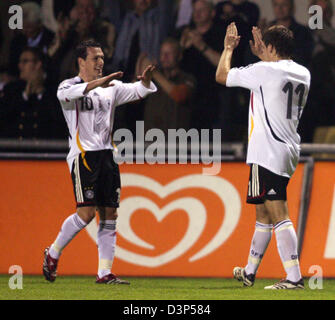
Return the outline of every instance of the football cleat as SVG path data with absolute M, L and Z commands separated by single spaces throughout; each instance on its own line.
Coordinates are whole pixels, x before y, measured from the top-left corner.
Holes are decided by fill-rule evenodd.
M 250 287 L 254 285 L 255 279 L 255 275 L 253 274 L 249 274 L 247 275 L 244 268 L 239 267 L 235 267 L 233 271 L 234 278 L 238 280 L 239 281 L 243 282 L 244 286 Z
M 47 247 L 44 251 L 43 271 L 44 276 L 47 281 L 54 282 L 57 276 L 57 269 L 58 259 L 55 259 L 50 256 L 49 251 L 49 247 Z
M 96 278 L 96 283 L 101 284 L 123 284 L 130 285 L 130 282 L 118 278 L 112 273 L 109 274 L 101 278 L 98 275 Z
M 267 286 L 263 289 L 269 290 L 273 290 L 288 289 L 292 290 L 297 289 L 304 289 L 304 281 L 302 277 L 298 282 L 293 282 L 289 280 L 285 279 L 283 279 L 279 282 L 275 284 L 270 286 Z

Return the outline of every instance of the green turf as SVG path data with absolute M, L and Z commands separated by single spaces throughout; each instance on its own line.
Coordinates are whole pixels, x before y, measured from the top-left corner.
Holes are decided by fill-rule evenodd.
M 0 275 L 0 300 L 14 300 L 28 299 L 37 300 L 39 299 L 46 300 L 60 299 L 83 300 L 87 299 L 98 300 L 170 300 L 279 300 L 283 299 L 288 300 L 335 300 L 335 280 L 323 280 L 323 290 L 311 290 L 308 286 L 308 278 L 305 282 L 306 290 L 276 291 L 270 291 L 262 289 L 267 285 L 273 284 L 275 280 L 268 279 L 264 280 L 258 279 L 253 288 L 244 288 L 236 280 L 230 279 L 212 279 L 176 278 L 126 278 L 131 282 L 131 286 L 121 285 L 96 285 L 94 277 L 73 277 L 61 276 L 53 283 L 46 282 L 42 276 L 23 276 L 23 290 L 11 290 L 8 285 L 9 275 Z

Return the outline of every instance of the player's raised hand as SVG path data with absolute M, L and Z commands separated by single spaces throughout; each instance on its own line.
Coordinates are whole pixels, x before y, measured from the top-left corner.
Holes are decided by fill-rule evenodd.
M 111 81 L 122 78 L 123 76 L 123 72 L 119 71 L 120 72 L 113 73 L 107 76 L 103 77 L 99 79 L 101 81 L 99 86 L 103 88 L 105 88 L 110 87 L 115 85 L 111 82 Z
M 253 37 L 253 41 L 251 40 L 249 41 L 251 50 L 253 54 L 263 60 L 265 59 L 266 51 L 266 47 L 262 39 L 262 35 L 261 30 L 257 27 L 253 27 L 252 31 Z
M 137 76 L 138 81 L 139 80 L 141 80 L 145 87 L 150 88 L 150 83 L 152 79 L 153 73 L 155 69 L 155 66 L 151 64 L 150 65 L 146 67 L 142 74 L 143 75 Z
M 235 49 L 239 44 L 241 38 L 238 34 L 238 31 L 236 26 L 234 22 L 232 22 L 227 28 L 225 39 L 224 43 L 225 49 Z

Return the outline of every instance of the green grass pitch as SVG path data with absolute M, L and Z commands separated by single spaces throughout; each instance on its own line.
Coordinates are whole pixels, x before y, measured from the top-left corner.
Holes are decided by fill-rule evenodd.
M 335 300 L 335 279 L 323 279 L 323 290 L 317 289 L 313 290 L 308 287 L 308 279 L 305 280 L 305 290 L 287 290 L 273 291 L 263 290 L 264 286 L 272 284 L 278 280 L 264 279 L 257 279 L 253 288 L 243 288 L 241 284 L 234 279 L 170 278 L 125 278 L 131 282 L 131 286 L 123 285 L 115 285 L 95 284 L 95 278 L 91 276 L 59 276 L 54 283 L 50 283 L 44 280 L 43 276 L 29 276 L 25 275 L 23 278 L 23 289 L 10 289 L 8 285 L 10 275 L 0 275 L 0 300 L 84 300 L 88 299 L 93 300 Z

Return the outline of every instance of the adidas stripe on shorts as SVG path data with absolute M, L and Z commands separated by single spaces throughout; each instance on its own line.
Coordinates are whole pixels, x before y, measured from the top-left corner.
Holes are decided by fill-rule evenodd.
M 265 202 L 265 200 L 287 200 L 287 186 L 290 179 L 286 177 L 278 175 L 256 164 L 250 164 L 250 171 L 248 189 L 247 199 L 247 203 L 254 204 L 261 204 Z

